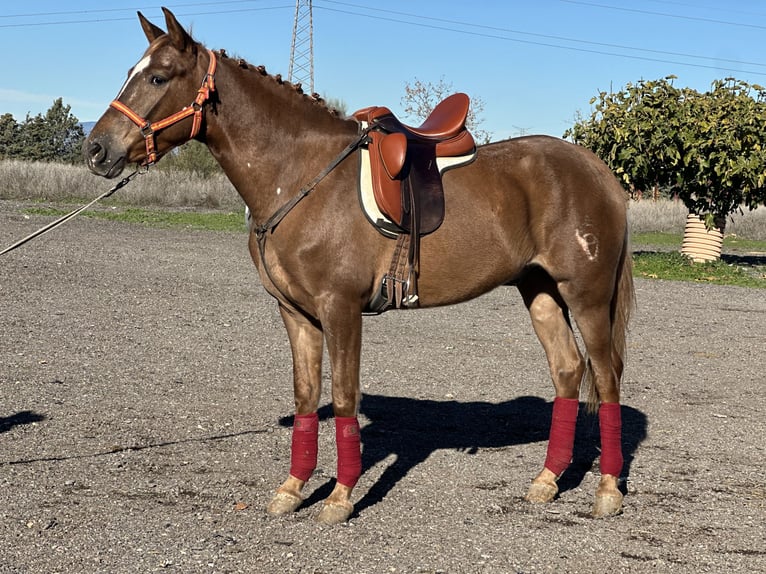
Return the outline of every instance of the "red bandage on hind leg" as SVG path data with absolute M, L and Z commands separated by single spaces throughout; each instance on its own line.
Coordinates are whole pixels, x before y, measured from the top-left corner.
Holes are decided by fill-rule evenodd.
M 314 413 L 306 415 L 295 415 L 292 438 L 291 449 L 291 460 L 290 475 L 291 475 L 303 481 L 308 481 L 317 465 L 318 443 L 318 413 Z
M 601 444 L 600 470 L 602 475 L 607 474 L 619 477 L 623 466 L 623 458 L 621 440 L 621 408 L 619 403 L 601 403 L 599 410 L 599 417 Z
M 572 459 L 579 403 L 578 399 L 568 399 L 556 397 L 554 401 L 548 448 L 545 467 L 557 476 L 561 475 L 569 465 Z
M 350 488 L 355 487 L 362 470 L 361 453 L 360 430 L 359 424 L 356 417 L 335 417 L 336 428 L 337 464 L 337 482 Z

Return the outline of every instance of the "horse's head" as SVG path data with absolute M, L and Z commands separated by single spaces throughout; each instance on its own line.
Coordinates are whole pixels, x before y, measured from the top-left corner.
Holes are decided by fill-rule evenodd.
M 202 49 L 181 26 L 170 11 L 164 8 L 167 33 L 150 22 L 139 12 L 139 20 L 150 45 L 141 60 L 129 71 L 127 80 L 114 101 L 96 124 L 83 146 L 83 152 L 89 169 L 95 174 L 111 178 L 118 176 L 129 163 L 151 164 L 170 150 L 196 136 L 201 127 L 203 107 L 214 87 L 215 58 L 212 52 Z

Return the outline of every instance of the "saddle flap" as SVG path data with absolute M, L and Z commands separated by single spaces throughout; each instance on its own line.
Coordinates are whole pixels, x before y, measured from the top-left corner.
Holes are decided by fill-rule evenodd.
M 401 181 L 390 175 L 392 171 L 399 175 L 403 165 L 406 152 L 406 137 L 403 143 L 404 147 L 401 151 L 397 150 L 397 142 L 401 143 L 401 139 L 392 137 L 403 134 L 388 134 L 377 132 L 370 132 L 371 143 L 369 147 L 371 164 L 371 175 L 375 200 L 381 211 L 395 223 L 400 226 L 403 216 L 403 210 L 401 194 Z M 392 142 L 389 146 L 384 143 L 388 138 L 392 138 Z M 390 157 L 386 158 L 384 149 L 388 151 Z
M 383 165 L 388 176 L 392 179 L 397 179 L 401 172 L 405 162 L 407 147 L 407 140 L 405 135 L 401 133 L 391 133 L 378 138 L 378 149 Z

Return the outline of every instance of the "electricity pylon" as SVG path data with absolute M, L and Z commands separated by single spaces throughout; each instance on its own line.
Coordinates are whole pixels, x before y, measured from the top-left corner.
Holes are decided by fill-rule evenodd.
M 301 84 L 305 90 L 308 85 L 308 94 L 314 94 L 313 36 L 312 0 L 297 0 L 296 4 L 290 60 L 288 74 L 288 81 Z

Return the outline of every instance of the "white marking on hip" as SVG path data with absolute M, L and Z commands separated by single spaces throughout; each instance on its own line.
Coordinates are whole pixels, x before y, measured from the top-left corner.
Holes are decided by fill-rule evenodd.
M 595 261 L 597 259 L 598 255 L 599 246 L 597 237 L 591 233 L 582 233 L 579 228 L 576 231 L 576 240 L 585 253 L 587 258 L 591 261 Z

